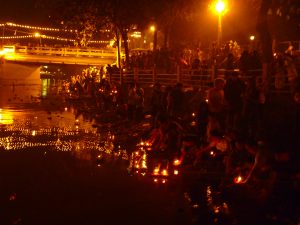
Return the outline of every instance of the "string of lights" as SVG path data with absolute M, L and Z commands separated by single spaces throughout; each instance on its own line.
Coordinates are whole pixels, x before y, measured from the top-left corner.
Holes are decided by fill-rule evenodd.
M 28 35 L 32 34 L 32 32 L 28 32 L 20 30 L 15 29 L 5 28 L 6 31 L 10 31 L 15 33 L 19 33 L 28 34 Z
M 61 41 L 70 42 L 74 42 L 77 40 L 72 39 L 57 37 L 42 35 L 40 35 L 41 38 L 46 39 L 54 40 Z M 35 37 L 40 37 L 36 35 L 35 35 Z
M 45 39 L 61 41 L 70 42 L 76 42 L 76 40 L 75 39 L 71 39 L 58 37 L 43 35 L 41 35 L 37 33 L 31 35 L 15 36 L 0 36 L 0 39 L 6 39 L 4 40 L 15 39 L 19 39 L 36 38 L 41 38 Z M 110 41 L 108 40 L 90 40 L 92 41 L 88 41 L 88 43 L 101 44 L 106 43 L 110 43 Z
M 47 27 L 34 26 L 28 25 L 18 24 L 10 22 L 6 22 L 8 23 L 4 23 L 0 24 L 0 27 L 14 27 L 28 29 L 43 31 L 60 32 L 69 32 L 73 33 L 78 31 L 75 29 L 63 29 Z M 112 31 L 108 29 L 103 29 L 105 30 L 101 30 L 99 31 L 104 32 L 108 33 Z
M 1 23 L 0 26 L 1 27 L 5 28 L 6 30 L 14 32 L 14 35 L 8 36 L 0 36 L 0 39 L 10 40 L 11 39 L 20 39 L 37 38 L 41 38 L 45 39 L 61 41 L 70 42 L 76 42 L 76 40 L 67 38 L 44 35 L 43 35 L 37 32 L 34 33 L 16 29 L 14 28 L 19 28 L 30 29 L 38 31 L 52 31 L 57 32 L 61 31 L 66 32 L 70 32 L 72 33 L 77 31 L 75 30 L 71 30 L 54 28 L 44 27 L 33 26 L 18 24 L 17 24 L 9 22 L 5 23 Z M 87 42 L 90 43 L 97 44 L 110 43 L 110 41 L 108 40 L 91 40 Z M 21 33 L 26 34 L 28 35 L 16 35 L 16 33 Z M 110 32 L 110 30 L 106 29 L 102 31 L 106 32 Z M 9 28 L 6 27 L 11 27 Z
M 92 41 L 88 41 L 88 43 L 97 43 L 95 44 L 100 43 L 110 43 L 111 41 L 106 40 L 108 41 L 104 40 L 90 40 Z
M 17 24 L 9 22 L 2 24 L 0 24 L 0 27 L 4 27 L 6 26 L 11 27 L 15 27 L 29 29 L 44 31 L 61 32 L 72 32 L 70 33 L 76 32 L 76 30 L 68 29 L 62 29 L 46 27 L 33 26 L 27 25 Z
M 33 35 L 24 35 L 22 36 L 6 36 L 0 37 L 0 39 L 23 39 L 36 37 Z

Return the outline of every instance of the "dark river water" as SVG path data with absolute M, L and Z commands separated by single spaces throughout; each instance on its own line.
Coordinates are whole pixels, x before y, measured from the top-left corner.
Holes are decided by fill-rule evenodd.
M 25 136 L 29 134 L 33 136 L 46 136 L 52 134 L 54 130 L 58 133 L 57 140 L 61 137 L 78 133 L 89 134 L 91 139 L 97 138 L 97 129 L 92 127 L 93 121 L 84 119 L 81 115 L 75 113 L 74 108 L 64 100 L 61 93 L 63 80 L 40 79 L 38 75 L 35 79 L 25 80 L 1 80 L 0 87 L 0 123 L 2 130 L 6 130 L 18 132 Z M 16 142 L 9 142 L 7 137 L 4 136 L 0 142 L 0 145 L 4 147 L 6 150 L 15 149 L 22 147 L 22 143 Z M 75 148 L 79 146 L 80 139 L 78 135 L 78 142 L 72 142 L 70 147 Z M 41 145 L 52 144 L 45 141 L 40 143 L 34 143 L 37 145 Z M 34 144 L 32 143 L 23 143 L 23 146 L 27 144 Z
M 164 185 L 156 185 L 152 182 L 135 176 L 130 176 L 127 171 L 128 161 L 128 153 L 120 146 L 114 146 L 112 143 L 115 137 L 112 130 L 106 128 L 114 125 L 107 126 L 102 130 L 102 125 L 95 121 L 93 116 L 84 115 L 72 104 L 64 99 L 62 93 L 62 80 L 40 79 L 39 68 L 25 65 L 0 65 L 0 211 L 0 224 L 49 225 L 72 224 L 85 225 L 96 224 L 107 225 L 130 224 L 134 225 L 161 224 L 190 224 L 191 220 L 188 212 L 185 208 L 183 194 L 179 194 L 179 189 L 172 187 L 171 190 Z M 128 134 L 132 138 L 137 134 Z M 104 159 L 99 161 L 99 156 Z
M 265 208 L 257 204 L 250 205 L 251 200 L 244 192 L 237 188 L 228 194 L 233 201 L 225 201 L 213 184 L 207 184 L 201 180 L 195 178 L 197 171 L 192 171 L 184 178 L 179 169 L 179 177 L 159 180 L 143 175 L 147 166 L 142 162 L 147 158 L 139 157 L 138 153 L 124 147 L 134 141 L 138 142 L 139 134 L 149 126 L 147 122 L 137 125 L 121 120 L 110 113 L 103 114 L 95 109 L 94 105 L 83 101 L 75 104 L 64 98 L 64 91 L 63 80 L 40 79 L 40 71 L 38 66 L 6 64 L 0 66 L 0 225 L 117 225 L 121 224 L 142 225 L 237 224 L 266 224 L 260 219 L 266 217 L 261 215 Z M 270 214 L 273 222 L 268 224 L 282 224 L 275 221 L 277 215 Z M 137 170 L 127 170 L 131 165 L 139 166 Z M 131 156 L 137 153 L 136 158 Z

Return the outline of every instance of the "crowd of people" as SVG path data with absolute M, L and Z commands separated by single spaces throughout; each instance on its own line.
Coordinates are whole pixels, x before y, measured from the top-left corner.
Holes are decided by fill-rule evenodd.
M 134 81 L 127 86 L 121 85 L 117 82 L 111 82 L 107 77 L 111 71 L 111 67 L 96 69 L 98 68 L 90 68 L 83 71 L 81 75 L 74 76 L 68 86 L 69 90 L 79 96 L 89 95 L 94 99 L 100 111 L 111 110 L 116 110 L 130 121 L 141 121 L 148 108 L 152 116 L 152 121 L 153 133 L 152 140 L 157 143 L 155 149 L 171 149 L 179 152 L 183 142 L 180 135 L 192 118 L 195 119 L 197 129 L 193 131 L 196 136 L 198 148 L 200 152 L 210 145 L 212 134 L 220 133 L 222 137 L 228 136 L 233 137 L 245 143 L 258 143 L 265 140 L 266 127 L 264 123 L 266 118 L 265 109 L 265 97 L 262 93 L 262 88 L 257 80 L 257 75 L 250 72 L 262 67 L 259 55 L 257 51 L 249 52 L 245 50 L 238 59 L 233 53 L 229 53 L 222 63 L 226 71 L 224 76 L 215 79 L 212 87 L 206 90 L 194 88 L 194 90 L 189 92 L 185 92 L 183 84 L 179 83 L 173 86 L 169 86 L 163 87 L 158 81 L 153 85 L 153 89 L 150 98 L 147 96 L 143 87 Z M 287 54 L 283 55 L 277 55 L 274 59 L 274 73 L 282 73 L 275 78 L 275 82 L 280 83 L 280 79 L 286 79 L 290 81 L 296 107 L 299 108 L 299 77 L 291 55 Z M 146 63 L 153 60 L 153 55 L 145 55 L 133 56 L 133 63 L 144 62 L 147 57 Z M 295 118 L 295 128 L 293 131 L 293 137 L 299 132 L 299 121 Z M 167 139 L 170 130 L 172 140 Z M 239 73 L 233 69 L 239 68 Z M 161 56 L 165 59 L 169 57 Z M 144 60 L 139 60 L 140 56 Z M 299 116 L 299 111 L 295 113 Z
M 152 123 L 147 142 L 151 144 L 153 152 L 163 152 L 166 156 L 177 155 L 182 165 L 189 165 L 195 168 L 203 166 L 208 158 L 220 158 L 221 165 L 220 170 L 225 171 L 225 178 L 235 182 L 260 187 L 260 191 L 254 190 L 251 194 L 259 200 L 267 198 L 274 189 L 274 169 L 285 167 L 292 174 L 299 174 L 299 168 L 298 164 L 300 144 L 298 138 L 300 131 L 300 91 L 299 78 L 295 65 L 289 62 L 291 56 L 287 54 L 274 58 L 274 71 L 283 73 L 284 79 L 293 80 L 291 87 L 295 114 L 293 118 L 280 117 L 282 125 L 289 120 L 285 125 L 292 124 L 289 128 L 289 139 L 282 141 L 287 135 L 277 136 L 278 139 L 268 139 L 268 133 L 272 132 L 265 121 L 277 123 L 275 116 L 269 118 L 265 97 L 262 93 L 262 89 L 255 73 L 249 73 L 253 69 L 261 69 L 261 64 L 258 53 L 244 51 L 238 61 L 233 54 L 229 54 L 223 62 L 226 69 L 224 76 L 215 78 L 211 88 L 205 89 L 197 88 L 187 91 L 181 82 L 171 86 L 163 86 L 158 81 L 154 83 L 151 93 L 137 82 L 121 85 L 117 82 L 110 82 L 104 70 L 94 69 L 85 70 L 82 74 L 72 78 L 68 85 L 68 90 L 80 97 L 84 97 L 87 93 L 95 102 L 100 112 L 111 111 L 117 112 L 124 119 L 131 123 L 143 122 L 145 114 L 151 113 Z M 289 157 L 285 160 L 286 156 L 272 151 L 276 148 L 288 153 Z M 239 68 L 240 72 L 236 72 L 234 68 Z

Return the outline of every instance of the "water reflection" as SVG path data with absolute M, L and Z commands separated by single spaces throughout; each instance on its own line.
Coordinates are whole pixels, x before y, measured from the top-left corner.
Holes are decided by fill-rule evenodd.
M 13 116 L 11 111 L 7 110 L 0 109 L 0 124 L 7 124 L 5 125 L 12 124 L 13 122 Z
M 32 82 L 28 83 L 24 80 L 22 84 L 16 84 L 10 80 L 6 81 L 1 81 L 0 96 L 0 149 L 8 151 L 15 150 L 34 150 L 69 151 L 77 157 L 88 160 L 96 160 L 97 155 L 102 157 L 111 158 L 127 158 L 126 151 L 121 149 L 121 146 L 114 146 L 114 135 L 106 130 L 101 132 L 93 125 L 94 121 L 90 118 L 86 118 L 82 114 L 78 113 L 78 109 L 64 100 L 62 93 L 64 80 L 41 79 L 39 85 L 32 85 Z

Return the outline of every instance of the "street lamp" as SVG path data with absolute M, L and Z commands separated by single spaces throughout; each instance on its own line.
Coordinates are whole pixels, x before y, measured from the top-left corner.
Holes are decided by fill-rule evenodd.
M 253 49 L 255 48 L 255 41 L 256 37 L 253 35 L 252 34 L 249 38 L 250 41 L 249 46 L 252 50 Z
M 155 26 L 153 25 L 151 26 L 150 27 L 150 31 L 153 32 L 156 30 Z
M 39 44 L 41 47 L 41 41 L 42 35 L 40 33 L 36 32 L 35 34 L 34 32 L 34 37 L 39 38 Z
M 215 10 L 218 14 L 218 33 L 217 44 L 219 47 L 222 41 L 222 15 L 224 14 L 226 6 L 225 7 L 225 2 L 221 1 L 223 0 L 218 0 L 218 2 L 216 2 L 215 6 Z
M 153 51 L 155 51 L 157 47 L 157 31 L 156 26 L 152 25 L 151 27 L 150 25 L 150 30 L 153 34 Z

